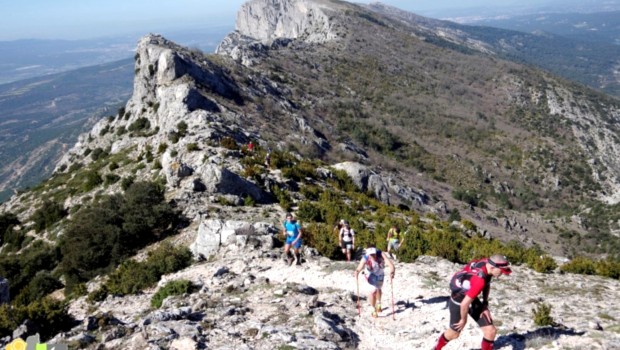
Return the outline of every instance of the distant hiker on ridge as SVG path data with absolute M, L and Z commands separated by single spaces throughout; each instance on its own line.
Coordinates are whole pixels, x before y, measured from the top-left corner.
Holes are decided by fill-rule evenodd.
M 372 307 L 372 317 L 378 317 L 378 313 L 382 311 L 381 303 L 382 295 L 382 288 L 384 280 L 384 270 L 386 262 L 390 271 L 390 278 L 393 279 L 395 274 L 395 267 L 391 260 L 378 249 L 371 246 L 365 250 L 365 253 L 356 269 L 354 274 L 357 282 L 359 273 L 363 270 L 369 287 L 369 302 Z
M 271 160 L 271 149 L 269 148 L 266 153 L 265 158 L 264 164 L 267 169 L 271 169 L 270 158 Z
M 290 266 L 295 259 L 297 265 L 301 265 L 300 248 L 302 244 L 302 230 L 301 226 L 294 217 L 292 213 L 287 213 L 286 218 L 283 224 L 283 233 L 286 238 L 284 249 L 285 258 Z M 294 252 L 294 257 L 290 251 L 292 245 Z
M 401 232 L 399 228 L 395 225 L 392 225 L 392 226 L 388 232 L 387 237 L 388 244 L 387 245 L 387 253 L 391 256 L 389 257 L 395 258 L 391 251 L 395 251 L 394 252 L 398 250 L 402 244 L 400 240 Z
M 344 255 L 346 256 L 347 262 L 351 261 L 351 253 L 355 246 L 355 231 L 350 227 L 348 222 L 344 220 L 344 224 L 341 228 L 339 232 L 339 245 L 341 248 Z
M 438 339 L 435 350 L 441 350 L 450 341 L 459 337 L 461 331 L 466 327 L 468 313 L 476 321 L 482 330 L 483 336 L 480 350 L 492 350 L 496 334 L 496 330 L 488 306 L 491 277 L 498 277 L 502 274 L 510 275 L 512 271 L 509 263 L 505 256 L 499 255 L 493 255 L 492 257 L 473 261 L 469 263 L 461 270 L 455 273 L 450 281 L 451 297 L 449 301 L 450 321 L 449 327 Z M 477 297 L 482 292 L 483 302 Z

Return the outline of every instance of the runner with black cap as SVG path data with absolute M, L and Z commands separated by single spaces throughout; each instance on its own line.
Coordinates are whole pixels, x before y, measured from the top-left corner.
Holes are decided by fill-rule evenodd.
M 494 325 L 488 306 L 490 287 L 492 277 L 498 277 L 502 274 L 508 275 L 512 273 L 509 262 L 504 255 L 494 255 L 489 258 L 475 260 L 469 263 L 461 270 L 454 274 L 450 282 L 451 296 L 449 303 L 450 319 L 450 327 L 439 337 L 435 349 L 440 350 L 450 341 L 459 337 L 467 322 L 468 313 L 477 322 L 482 331 L 483 335 L 481 350 L 492 350 L 497 331 Z M 477 296 L 482 293 L 482 302 Z

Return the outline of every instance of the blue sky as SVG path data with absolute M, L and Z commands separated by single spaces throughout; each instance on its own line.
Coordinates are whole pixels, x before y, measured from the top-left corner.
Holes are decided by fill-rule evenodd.
M 245 0 L 22 0 L 0 0 L 0 11 L 3 15 L 0 21 L 0 40 L 11 40 L 28 38 L 59 39 L 80 39 L 129 34 L 143 34 L 177 29 L 198 28 L 217 25 L 229 25 L 233 28 L 236 11 Z M 491 8 L 508 8 L 516 4 L 522 5 L 556 2 L 561 0 L 382 0 L 381 2 L 423 15 L 439 18 L 469 14 Z M 369 1 L 358 0 L 353 2 L 368 3 Z M 575 1 L 602 1 L 600 0 L 571 0 Z

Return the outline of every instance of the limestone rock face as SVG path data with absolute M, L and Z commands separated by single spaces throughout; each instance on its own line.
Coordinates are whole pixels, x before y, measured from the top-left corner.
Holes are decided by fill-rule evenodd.
M 353 162 L 344 162 L 333 165 L 334 169 L 344 170 L 360 190 L 372 192 L 376 198 L 387 204 L 391 204 L 406 203 L 407 205 L 426 206 L 429 200 L 428 196 L 422 191 L 416 190 L 408 187 L 393 178 L 389 177 L 384 178 L 367 167 L 359 163 Z
M 333 39 L 337 36 L 331 29 L 329 18 L 325 12 L 326 8 L 316 1 L 296 0 L 253 0 L 243 4 L 237 14 L 236 29 L 240 34 L 261 41 L 268 41 L 277 38 L 298 38 L 303 37 L 306 42 L 322 42 Z
M 260 202 L 266 200 L 267 196 L 263 191 L 254 184 L 242 178 L 238 175 L 225 168 L 210 164 L 201 168 L 199 174 L 202 178 L 208 192 L 237 195 L 243 197 L 248 195 Z
M 253 224 L 243 221 L 229 220 L 231 221 L 215 220 L 209 219 L 201 222 L 198 231 L 197 237 L 190 247 L 193 253 L 197 256 L 208 257 L 219 252 L 220 246 L 231 245 L 238 245 L 245 246 L 250 242 L 257 246 L 264 246 L 270 249 L 273 244 L 271 234 L 278 231 L 272 225 L 258 222 Z
M 255 65 L 262 53 L 271 47 L 275 48 L 288 45 L 291 38 L 307 43 L 322 43 L 337 39 L 337 34 L 334 29 L 335 25 L 331 19 L 330 13 L 334 11 L 335 3 L 327 3 L 321 0 L 252 0 L 243 4 L 237 14 L 236 29 L 225 38 L 216 49 L 216 53 L 227 55 L 247 66 Z

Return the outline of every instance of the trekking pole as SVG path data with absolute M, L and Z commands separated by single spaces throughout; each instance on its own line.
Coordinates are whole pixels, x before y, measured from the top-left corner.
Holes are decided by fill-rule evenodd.
M 357 294 L 357 303 L 358 313 L 358 317 L 361 317 L 361 308 L 359 292 L 359 280 L 358 276 L 356 276 Z
M 394 296 L 393 279 L 394 278 L 390 276 L 391 291 L 392 309 L 392 319 L 395 320 Z

